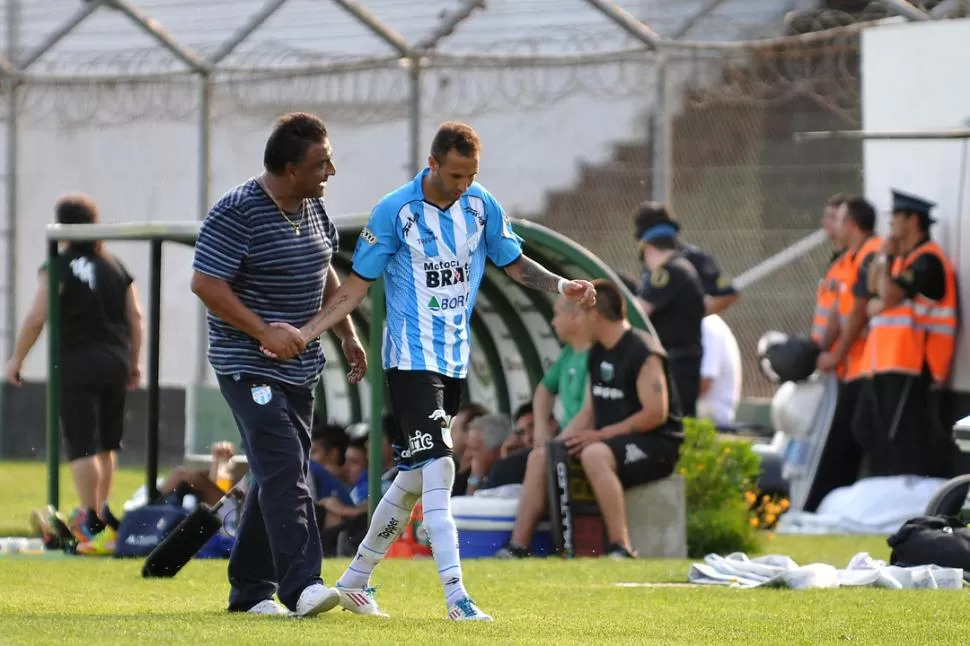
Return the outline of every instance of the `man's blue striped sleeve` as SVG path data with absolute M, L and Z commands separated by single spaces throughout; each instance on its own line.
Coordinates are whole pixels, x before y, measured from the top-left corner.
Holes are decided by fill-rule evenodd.
M 216 205 L 204 220 L 196 243 L 193 268 L 201 273 L 229 282 L 235 278 L 239 268 L 248 253 L 250 233 L 248 222 L 237 209 L 228 206 Z

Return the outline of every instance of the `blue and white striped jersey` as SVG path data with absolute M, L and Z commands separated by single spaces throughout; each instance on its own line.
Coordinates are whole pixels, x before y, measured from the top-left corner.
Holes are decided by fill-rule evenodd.
M 387 318 L 383 342 L 383 365 L 385 369 L 424 370 L 455 378 L 466 378 L 470 349 L 470 318 L 485 269 L 486 257 L 499 267 L 505 267 L 518 260 L 522 253 L 521 238 L 516 234 L 498 201 L 478 183 L 473 183 L 462 197 L 444 211 L 424 200 L 422 181 L 430 169 L 426 168 L 410 182 L 384 197 L 375 207 L 357 242 L 353 260 L 353 272 L 370 282 L 384 274 L 387 306 Z

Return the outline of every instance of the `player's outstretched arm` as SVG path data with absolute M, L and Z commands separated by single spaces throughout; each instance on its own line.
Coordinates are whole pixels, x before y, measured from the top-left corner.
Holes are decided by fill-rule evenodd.
M 319 337 L 325 332 L 345 320 L 348 315 L 360 304 L 366 295 L 371 283 L 352 272 L 328 300 L 324 308 L 299 330 L 307 342 Z
M 589 281 L 581 280 L 568 280 L 545 269 L 542 265 L 522 254 L 517 260 L 503 268 L 507 275 L 521 285 L 535 290 L 561 294 L 584 305 L 591 305 L 595 303 L 595 288 Z

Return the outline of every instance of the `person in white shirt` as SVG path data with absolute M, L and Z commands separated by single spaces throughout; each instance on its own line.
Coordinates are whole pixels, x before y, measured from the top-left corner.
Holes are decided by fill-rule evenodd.
M 697 405 L 698 418 L 708 418 L 716 424 L 728 424 L 734 421 L 736 409 L 740 400 L 742 383 L 742 372 L 740 352 L 736 339 L 729 327 L 719 315 L 713 314 L 705 317 L 702 321 L 702 349 L 700 396 Z

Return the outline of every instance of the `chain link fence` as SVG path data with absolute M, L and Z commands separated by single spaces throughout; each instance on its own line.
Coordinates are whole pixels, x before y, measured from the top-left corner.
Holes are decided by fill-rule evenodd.
M 256 169 L 267 128 L 280 113 L 296 109 L 316 112 L 325 117 L 337 150 L 338 172 L 327 199 L 333 213 L 364 212 L 390 188 L 411 176 L 441 120 L 466 119 L 481 133 L 485 146 L 481 178 L 513 216 L 532 218 L 584 244 L 619 271 L 639 274 L 631 215 L 638 202 L 662 195 L 682 222 L 685 239 L 711 252 L 727 272 L 737 275 L 816 230 L 825 199 L 833 193 L 862 191 L 861 143 L 842 139 L 795 144 L 792 134 L 803 130 L 856 129 L 860 125 L 859 16 L 828 11 L 794 16 L 768 12 L 760 0 L 693 1 L 707 27 L 681 23 L 686 10 L 670 11 L 667 28 L 702 32 L 721 41 L 668 41 L 655 53 L 592 11 L 599 24 L 561 21 L 544 33 L 508 32 L 507 25 L 530 7 L 543 16 L 561 4 L 531 0 L 521 3 L 495 1 L 468 20 L 481 27 L 448 38 L 421 62 L 420 75 L 398 54 L 338 56 L 309 50 L 306 43 L 255 34 L 207 77 L 195 74 L 162 48 L 135 47 L 107 54 L 96 47 L 44 58 L 21 81 L 16 99 L 22 151 L 42 141 L 73 167 L 109 156 L 136 159 L 154 149 L 167 167 L 127 178 L 116 219 L 182 219 L 199 215 L 200 207 Z M 768 396 L 772 389 L 757 370 L 754 354 L 757 338 L 768 329 L 807 333 L 815 288 L 830 251 L 822 247 L 749 288 L 725 317 L 738 338 L 745 361 L 744 396 Z M 23 170 L 19 191 L 30 194 L 32 186 L 56 185 L 57 168 L 35 165 Z M 407 37 L 414 40 L 448 3 L 436 1 L 424 8 L 429 15 L 401 23 Z M 164 326 L 183 326 L 195 316 L 189 309 L 165 313 Z M 76 176 L 117 194 L 113 179 L 78 171 Z M 667 5 L 645 1 L 620 3 L 639 16 Z M 155 195 L 159 174 L 168 186 L 186 186 L 183 196 Z M 25 304 L 33 258 L 20 261 Z M 172 380 L 193 381 L 190 367 L 178 366 L 169 373 Z M 199 153 L 201 121 L 208 125 L 210 153 Z M 205 199 L 192 197 L 202 171 L 209 185 Z M 203 58 L 219 49 L 218 42 L 193 47 Z M 19 249 L 38 247 L 38 241 L 20 233 Z M 740 38 L 785 34 L 789 36 L 741 43 Z M 181 4 L 158 0 L 151 11 Z M 171 327 L 162 336 L 182 336 L 184 329 Z M 170 298 L 175 309 L 193 306 Z M 293 11 L 311 10 L 294 0 Z

